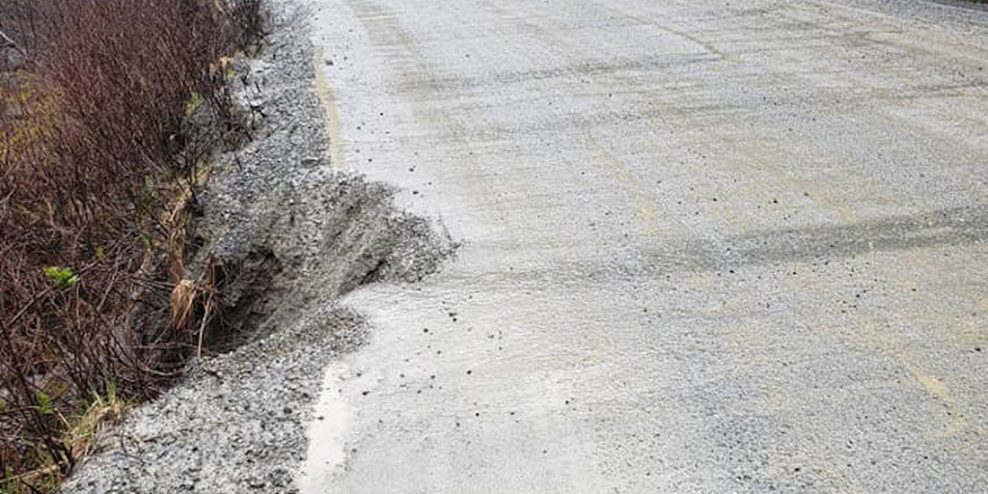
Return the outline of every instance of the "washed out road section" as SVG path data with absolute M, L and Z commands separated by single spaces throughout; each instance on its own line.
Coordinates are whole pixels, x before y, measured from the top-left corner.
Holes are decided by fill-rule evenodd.
M 338 166 L 398 185 L 400 205 L 441 223 L 462 245 L 455 260 L 420 285 L 366 285 L 344 299 L 370 323 L 369 342 L 327 371 L 321 401 L 311 428 L 310 459 L 299 479 L 304 493 L 707 492 L 988 492 L 988 243 L 988 13 L 922 2 L 554 0 L 311 0 L 322 92 L 331 111 Z

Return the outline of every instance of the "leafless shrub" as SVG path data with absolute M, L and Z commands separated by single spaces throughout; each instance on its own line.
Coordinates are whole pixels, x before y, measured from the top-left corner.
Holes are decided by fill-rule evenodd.
M 208 155 L 242 128 L 232 104 L 226 57 L 255 45 L 264 32 L 260 0 L 3 0 L 0 4 L 0 190 L 0 492 L 34 492 L 71 469 L 78 449 L 66 444 L 63 434 L 73 420 L 97 398 L 112 392 L 130 400 L 152 397 L 178 376 L 176 363 L 162 358 L 165 352 L 187 358 L 198 343 L 190 317 L 203 317 L 204 304 L 196 313 L 194 292 L 179 320 L 184 328 L 168 327 L 170 296 L 175 286 L 181 287 L 187 230 L 196 207 L 195 191 Z M 5 49 L 19 51 L 21 61 L 16 68 L 4 63 Z

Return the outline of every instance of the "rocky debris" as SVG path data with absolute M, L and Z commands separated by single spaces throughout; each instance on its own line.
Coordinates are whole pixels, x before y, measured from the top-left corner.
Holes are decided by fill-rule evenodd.
M 456 248 L 447 235 L 436 233 L 429 221 L 395 209 L 392 199 L 395 191 L 383 184 L 370 182 L 360 176 L 335 172 L 329 164 L 323 111 L 312 88 L 313 53 L 300 7 L 289 1 L 271 2 L 274 30 L 260 56 L 250 64 L 250 77 L 240 96 L 259 121 L 253 140 L 240 150 L 218 158 L 208 189 L 201 196 L 202 211 L 192 243 L 198 249 L 189 276 L 210 262 L 237 269 L 239 284 L 231 283 L 228 295 L 241 331 L 229 353 L 195 364 L 184 382 L 159 399 L 132 412 L 124 422 L 101 439 L 95 454 L 81 465 L 60 491 L 64 493 L 289 493 L 298 491 L 292 481 L 305 453 L 305 424 L 319 389 L 322 369 L 338 356 L 362 344 L 367 333 L 360 316 L 334 302 L 342 294 L 365 283 L 381 281 L 414 282 L 437 270 L 440 262 Z

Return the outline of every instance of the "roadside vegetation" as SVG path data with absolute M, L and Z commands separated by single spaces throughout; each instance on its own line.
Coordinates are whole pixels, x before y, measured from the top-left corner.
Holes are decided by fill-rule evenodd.
M 183 281 L 185 265 L 196 247 L 189 242 L 198 205 L 196 195 L 213 153 L 234 147 L 247 136 L 244 117 L 234 103 L 232 57 L 257 48 L 263 29 L 261 0 L 1 0 L 0 5 L 0 455 L 0 494 L 51 491 L 85 453 L 101 425 L 120 416 L 128 405 L 154 397 L 180 377 L 188 359 L 201 351 L 201 334 L 215 302 L 208 294 L 210 283 Z

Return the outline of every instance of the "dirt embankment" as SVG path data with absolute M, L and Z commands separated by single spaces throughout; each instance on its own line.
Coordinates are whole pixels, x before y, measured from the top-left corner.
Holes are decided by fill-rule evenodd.
M 240 328 L 212 347 L 227 345 L 231 352 L 197 366 L 184 384 L 133 413 L 122 425 L 102 440 L 99 451 L 70 478 L 61 491 L 66 493 L 161 492 L 294 492 L 293 478 L 304 454 L 304 423 L 317 393 L 322 368 L 338 354 L 362 344 L 366 335 L 360 316 L 334 303 L 340 295 L 365 283 L 384 280 L 414 282 L 435 271 L 455 247 L 446 234 L 438 233 L 429 222 L 396 209 L 390 187 L 330 169 L 323 111 L 312 88 L 312 54 L 303 11 L 289 2 L 278 2 L 273 6 L 273 31 L 260 58 L 251 64 L 251 90 L 243 93 L 244 103 L 265 116 L 259 132 L 243 149 L 220 159 L 208 190 L 203 195 L 203 213 L 192 241 L 200 253 L 189 269 L 193 278 L 209 264 L 225 279 L 228 327 Z

